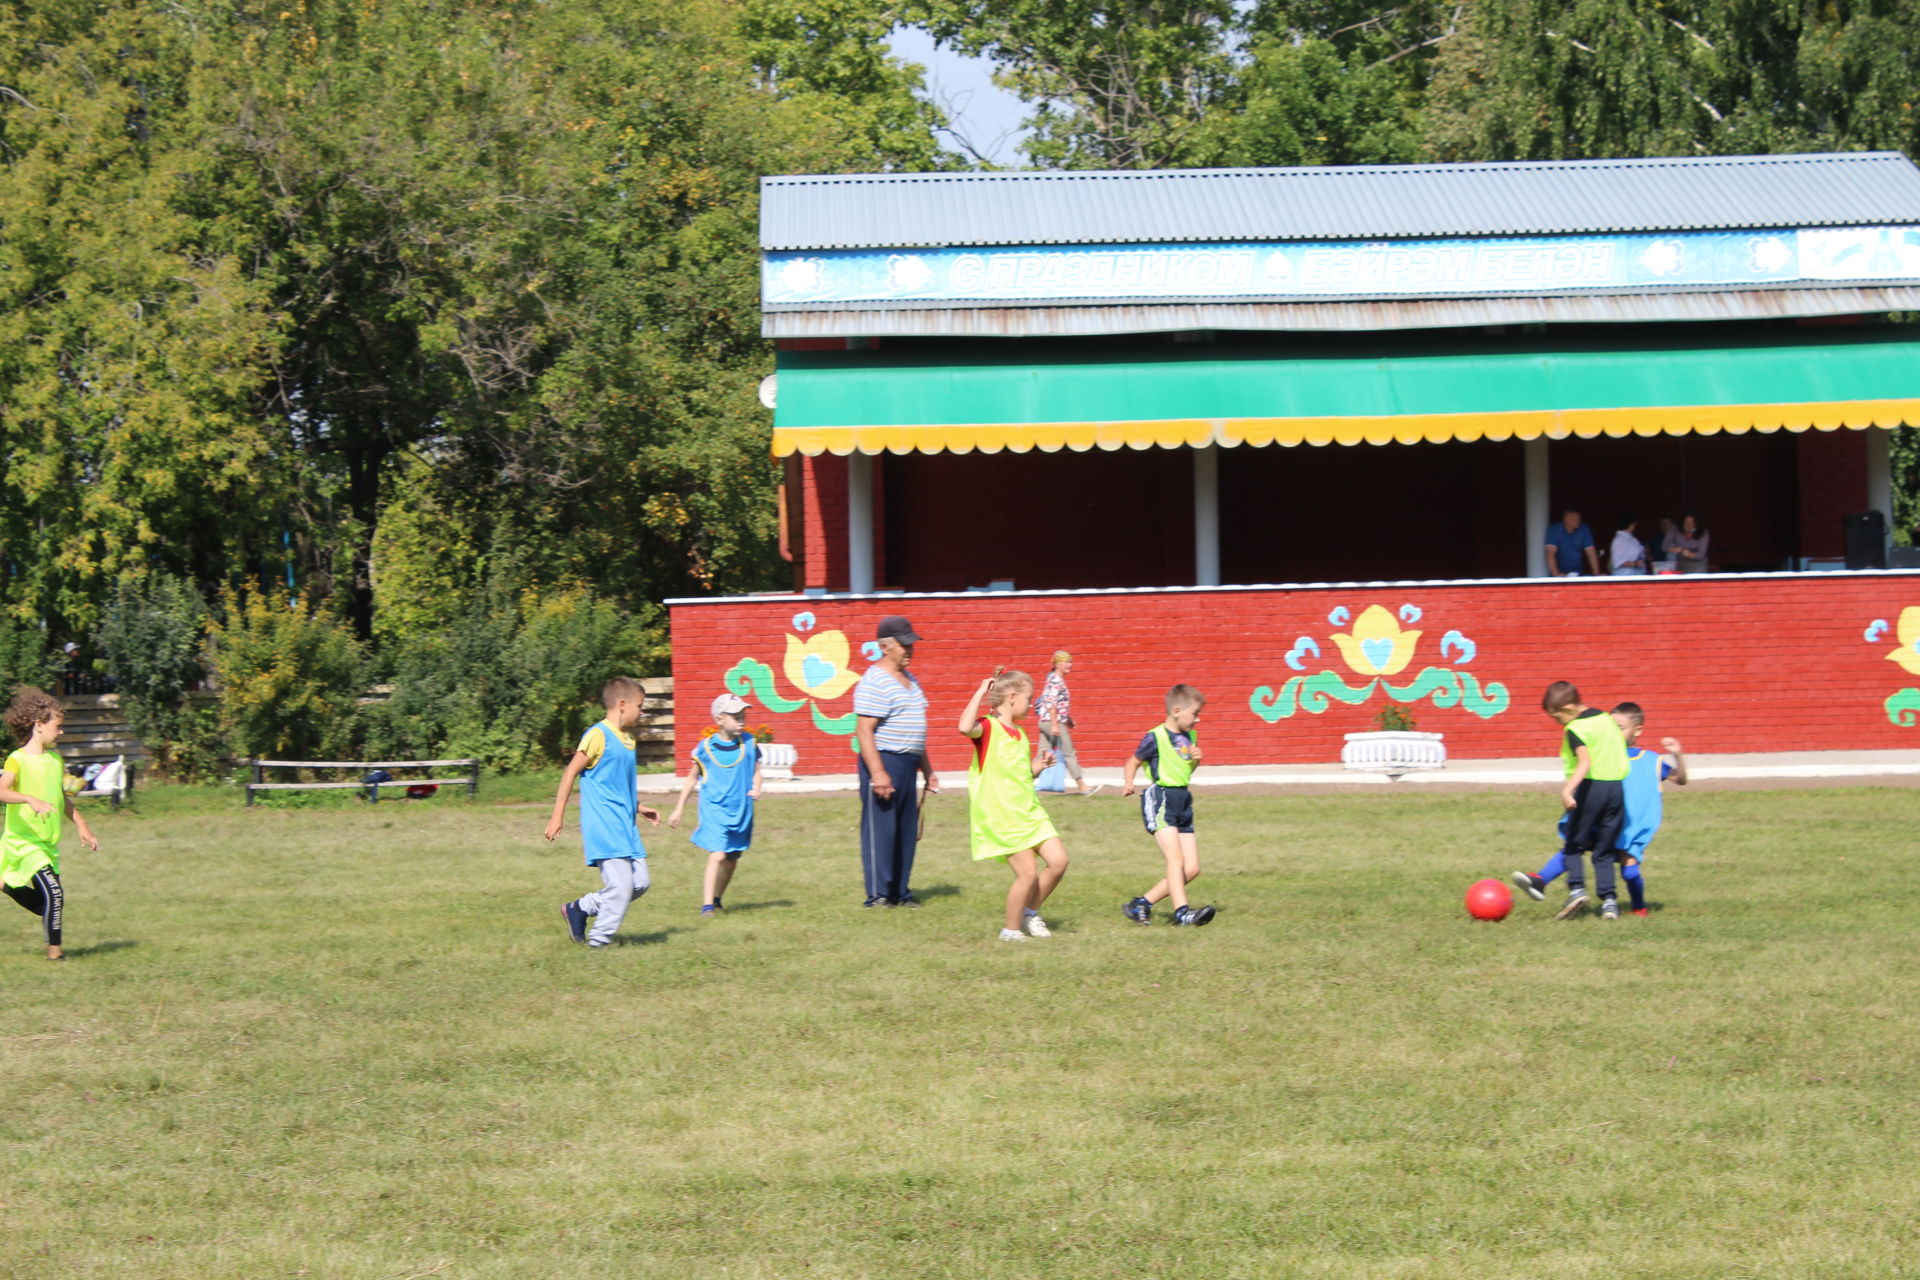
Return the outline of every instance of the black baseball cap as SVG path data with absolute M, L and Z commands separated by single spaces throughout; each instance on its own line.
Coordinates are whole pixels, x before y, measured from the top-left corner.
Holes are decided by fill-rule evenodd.
M 904 645 L 912 645 L 918 643 L 920 638 L 913 630 L 912 625 L 906 617 L 899 615 L 889 615 L 879 622 L 876 632 L 876 639 L 892 638 Z

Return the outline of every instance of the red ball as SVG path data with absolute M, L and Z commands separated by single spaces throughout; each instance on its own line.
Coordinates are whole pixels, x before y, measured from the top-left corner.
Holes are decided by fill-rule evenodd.
M 1470 915 L 1476 919 L 1490 921 L 1503 920 L 1510 912 L 1513 905 L 1512 892 L 1505 883 L 1496 879 L 1481 879 L 1470 886 L 1465 897 L 1465 905 Z

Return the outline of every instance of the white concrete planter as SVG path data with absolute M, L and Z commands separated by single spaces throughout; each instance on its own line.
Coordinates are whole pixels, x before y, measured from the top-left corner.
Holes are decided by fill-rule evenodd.
M 1376 731 L 1346 734 L 1342 755 L 1343 766 L 1349 770 L 1384 773 L 1393 778 L 1406 773 L 1442 768 L 1445 764 L 1446 754 L 1442 734 L 1410 731 Z
M 797 748 L 791 744 L 775 743 L 760 744 L 760 750 L 763 778 L 769 780 L 791 780 L 797 760 Z

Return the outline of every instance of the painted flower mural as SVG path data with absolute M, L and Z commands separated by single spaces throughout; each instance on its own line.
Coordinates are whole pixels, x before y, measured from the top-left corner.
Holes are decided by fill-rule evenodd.
M 775 673 L 768 664 L 752 657 L 742 657 L 724 676 L 727 689 L 778 716 L 809 709 L 815 727 L 824 733 L 851 737 L 857 720 L 851 709 L 839 715 L 828 714 L 820 705 L 844 697 L 858 681 L 859 673 L 853 670 L 851 643 L 843 631 L 835 629 L 812 633 L 818 621 L 812 612 L 800 612 L 791 619 L 795 634 L 786 635 L 782 674 L 800 697 L 786 697 L 776 686 Z
M 1319 663 L 1323 646 L 1310 634 L 1295 639 L 1283 658 L 1287 666 L 1300 674 L 1287 679 L 1278 691 L 1264 684 L 1253 691 L 1248 702 L 1253 713 L 1269 723 L 1301 713 L 1320 715 L 1334 702 L 1359 706 L 1381 692 L 1394 702 L 1409 703 L 1430 699 L 1437 708 L 1460 707 L 1483 719 L 1503 713 L 1511 705 L 1508 689 L 1498 682 L 1481 683 L 1466 667 L 1479 655 L 1476 643 L 1456 629 L 1446 631 L 1439 646 L 1440 665 L 1424 667 L 1404 684 L 1391 681 L 1413 665 L 1424 631 L 1413 627 L 1423 617 L 1419 606 L 1404 603 L 1397 613 L 1375 603 L 1354 616 L 1345 606 L 1334 608 L 1326 618 L 1330 627 L 1350 626 L 1348 630 L 1332 632 L 1328 637 L 1351 673 L 1361 679 L 1359 684 L 1349 684 L 1340 672 L 1329 668 L 1308 671 L 1308 657 Z
M 1920 677 L 1920 606 L 1907 606 L 1900 614 L 1894 629 L 1899 644 L 1883 655 L 1910 675 Z M 1908 687 L 1896 691 L 1885 699 L 1883 707 L 1891 723 L 1900 727 L 1914 727 L 1920 724 L 1920 689 Z M 1864 630 L 1863 637 L 1868 644 L 1882 644 L 1889 629 L 1886 619 L 1874 619 Z
M 1403 630 L 1393 614 L 1379 605 L 1373 605 L 1364 610 L 1354 623 L 1350 633 L 1335 633 L 1332 637 L 1347 665 L 1358 674 L 1365 676 L 1397 675 L 1411 663 L 1422 632 L 1418 630 Z
M 804 641 L 792 634 L 786 636 L 786 652 L 783 667 L 786 678 L 794 687 L 816 699 L 831 700 L 846 692 L 859 678 L 851 668 L 849 640 L 843 632 L 836 630 L 820 633 Z

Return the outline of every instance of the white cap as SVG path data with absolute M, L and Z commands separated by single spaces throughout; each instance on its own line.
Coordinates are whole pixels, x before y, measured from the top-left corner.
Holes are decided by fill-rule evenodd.
M 729 693 L 720 695 L 713 699 L 710 708 L 711 716 L 716 719 L 723 714 L 738 714 L 747 710 L 750 704 L 736 695 Z

